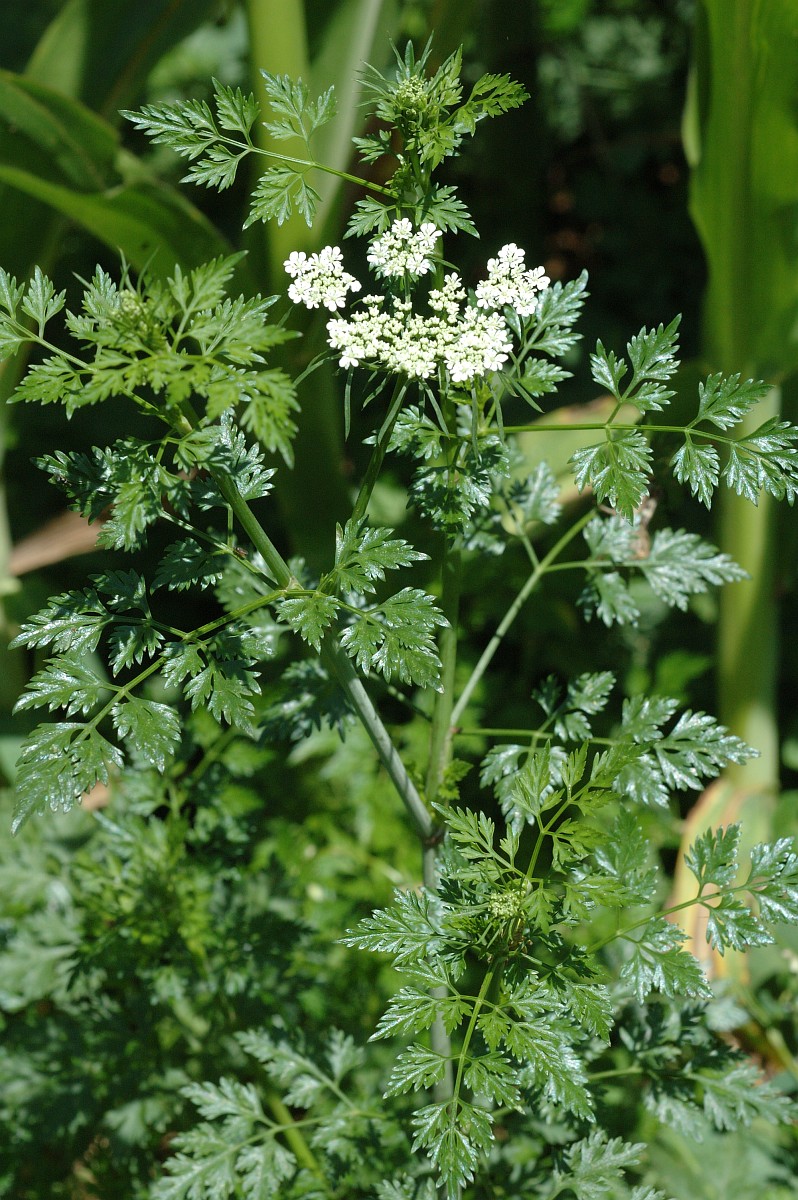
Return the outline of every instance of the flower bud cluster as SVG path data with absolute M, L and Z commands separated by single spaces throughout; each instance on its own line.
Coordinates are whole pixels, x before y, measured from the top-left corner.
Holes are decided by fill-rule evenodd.
M 431 379 L 442 368 L 454 384 L 465 384 L 502 368 L 512 350 L 511 333 L 500 311 L 507 305 L 523 316 L 532 315 L 549 280 L 541 268 L 526 270 L 523 251 L 511 243 L 488 262 L 488 279 L 476 287 L 476 304 L 469 303 L 460 277 L 455 273 L 448 274 L 440 287 L 429 290 L 429 312 L 416 312 L 408 297 L 370 295 L 363 298 L 362 307 L 349 318 L 336 317 L 328 321 L 328 342 L 339 354 L 339 363 L 344 369 L 366 364 L 418 379 Z M 339 247 L 327 247 L 316 255 L 292 254 L 284 266 L 293 280 L 288 296 L 312 309 L 322 304 L 333 311 L 343 307 L 348 292 L 360 290 L 359 282 L 343 271 Z M 424 223 L 416 232 L 405 218 L 395 221 L 388 231 L 373 241 L 367 259 L 378 275 L 393 277 L 417 277 L 430 271 L 439 231 L 432 223 Z

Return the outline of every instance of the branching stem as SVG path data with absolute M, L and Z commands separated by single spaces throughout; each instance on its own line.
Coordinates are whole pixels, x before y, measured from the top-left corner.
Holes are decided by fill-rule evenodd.
M 272 1088 L 266 1092 L 266 1101 L 271 1111 L 281 1127 L 281 1131 L 299 1163 L 308 1169 L 319 1178 L 324 1178 L 324 1174 L 317 1160 L 282 1099 Z
M 476 665 L 469 679 L 451 713 L 451 725 L 455 730 L 461 716 L 468 704 L 475 689 L 492 660 L 504 637 L 531 593 L 559 555 L 581 531 L 595 515 L 595 510 L 591 509 L 582 516 L 557 542 L 534 569 L 508 609 Z
M 426 840 L 434 836 L 435 824 L 389 735 L 351 661 L 333 637 L 328 637 L 322 647 L 322 659 L 336 677 L 374 746 L 379 758 L 408 812 L 420 838 Z M 287 588 L 296 582 L 288 565 L 274 545 L 231 479 L 220 473 L 213 475 L 222 494 L 255 548 L 261 555 L 271 576 L 280 587 Z

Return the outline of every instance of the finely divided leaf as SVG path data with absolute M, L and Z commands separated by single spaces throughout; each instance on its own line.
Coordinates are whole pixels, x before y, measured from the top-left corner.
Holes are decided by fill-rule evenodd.
M 586 619 L 590 620 L 594 613 L 609 628 L 613 623 L 635 625 L 640 615 L 640 610 L 623 577 L 616 571 L 609 572 L 593 572 L 583 592 L 579 598 L 579 603 L 585 614 Z
M 654 893 L 657 874 L 656 869 L 651 865 L 649 843 L 637 818 L 628 807 L 621 807 L 610 829 L 610 835 L 605 843 L 594 851 L 595 862 L 609 877 L 619 885 L 622 897 L 620 902 L 624 907 L 648 902 Z
M 412 1149 L 424 1148 L 438 1169 L 442 1181 L 446 1186 L 450 1195 L 456 1195 L 458 1190 L 472 1180 L 479 1161 L 480 1152 L 486 1152 L 492 1144 L 494 1136 L 491 1115 L 479 1106 L 467 1103 L 460 1097 L 444 1103 L 429 1105 L 417 1111 L 412 1118 L 412 1123 L 417 1132 Z
M 521 1095 L 518 1084 L 518 1071 L 508 1058 L 495 1051 L 490 1051 L 471 1060 L 463 1075 L 466 1087 L 475 1095 L 486 1097 L 502 1108 L 520 1108 Z
M 395 1065 L 390 1075 L 385 1093 L 385 1097 L 406 1093 L 410 1091 L 427 1089 L 432 1087 L 442 1079 L 446 1071 L 447 1060 L 438 1053 L 417 1044 L 413 1044 L 398 1055 Z
M 654 988 L 667 996 L 683 995 L 708 999 L 712 998 L 712 991 L 697 960 L 681 947 L 687 936 L 682 929 L 663 918 L 654 918 L 639 931 L 624 940 L 632 955 L 621 968 L 620 977 L 630 983 L 641 1004 Z
M 681 318 L 677 316 L 666 328 L 662 324 L 655 330 L 642 329 L 626 346 L 633 369 L 633 376 L 624 398 L 642 413 L 661 410 L 675 392 L 664 385 L 677 370 L 678 330 Z
M 23 311 L 35 321 L 38 326 L 39 337 L 43 337 L 46 324 L 51 318 L 64 307 L 66 292 L 56 293 L 54 286 L 48 277 L 44 275 L 40 268 L 36 265 L 33 277 L 27 287 L 21 306 Z
M 0 267 L 0 306 L 11 318 L 15 318 L 19 304 L 25 293 L 25 285 L 17 284 L 16 278 L 12 276 L 4 269 Z
M 528 400 L 534 400 L 544 395 L 556 393 L 560 382 L 571 377 L 571 372 L 557 364 L 541 358 L 529 358 L 524 361 L 522 375 L 514 380 L 508 373 L 503 379 L 508 390 Z M 540 410 L 537 405 L 533 405 L 536 409 Z
M 222 578 L 225 565 L 225 553 L 215 548 L 207 549 L 192 538 L 187 538 L 171 544 L 167 549 L 158 565 L 152 584 L 152 590 L 163 587 L 176 591 L 184 591 L 194 588 L 210 588 Z
M 780 500 L 786 498 L 791 504 L 798 493 L 798 449 L 794 444 L 798 439 L 798 428 L 785 421 L 774 418 L 766 422 L 751 434 L 729 445 L 727 462 L 722 472 L 723 479 L 738 494 L 757 504 L 761 490 Z
M 390 530 L 383 528 L 369 528 L 365 520 L 357 522 L 349 520 L 343 530 L 338 524 L 336 531 L 335 567 L 326 578 L 338 588 L 364 594 L 372 594 L 376 589 L 374 584 L 385 579 L 386 571 L 400 568 L 428 558 L 426 554 L 415 550 L 406 541 L 390 538 Z
M 207 663 L 184 687 L 184 695 L 190 700 L 193 710 L 204 707 L 218 720 L 237 727 L 248 733 L 254 732 L 253 718 L 254 710 L 251 697 L 260 693 L 260 687 L 254 674 L 244 663 L 233 661 L 218 661 L 210 657 Z
M 52 646 L 57 653 L 70 651 L 76 655 L 95 650 L 104 630 L 113 619 L 94 588 L 88 588 L 81 592 L 69 592 L 53 597 L 46 606 L 22 625 L 21 631 L 11 643 L 11 648 L 22 646 L 37 648 Z
M 711 505 L 712 499 L 720 477 L 720 457 L 715 447 L 708 443 L 697 443 L 688 435 L 684 444 L 674 455 L 671 462 L 676 479 L 681 483 L 688 483 L 693 496 L 697 497 L 708 509 Z
M 523 1077 L 526 1084 L 540 1088 L 548 1099 L 576 1117 L 591 1122 L 595 1120 L 592 1100 L 587 1088 L 587 1078 L 583 1064 L 573 1047 L 567 1033 L 554 1022 L 542 1018 L 511 1023 L 503 1040 L 508 1051 L 520 1062 L 524 1064 Z
M 116 676 L 124 669 L 141 663 L 145 657 L 152 657 L 163 644 L 164 636 L 148 617 L 112 626 L 108 638 L 108 646 L 112 673 Z
M 567 691 L 567 704 L 569 708 L 587 714 L 594 715 L 604 710 L 615 682 L 615 675 L 609 671 L 593 673 L 584 673 L 568 684 Z
M 596 1130 L 583 1140 L 574 1143 L 565 1151 L 563 1167 L 555 1167 L 551 1189 L 543 1194 L 546 1200 L 570 1191 L 577 1200 L 603 1200 L 617 1192 L 618 1185 L 622 1183 L 626 1169 L 637 1165 L 645 1148 L 643 1144 L 624 1143 L 620 1138 L 608 1139 L 603 1131 Z
M 437 689 L 439 685 L 440 662 L 434 636 L 435 627 L 447 625 L 446 619 L 427 594 L 419 589 L 406 588 L 358 618 L 355 624 L 348 626 L 341 635 L 341 643 L 363 671 L 378 670 L 389 682 L 394 676 L 403 682 L 423 687 L 431 686 Z
M 587 288 L 588 277 L 585 271 L 578 278 L 565 284 L 554 283 L 542 292 L 534 318 L 534 346 L 536 351 L 546 353 L 554 357 L 561 357 L 580 340 L 581 334 L 575 333 L 573 329 L 588 295 Z
M 207 1082 L 190 1084 L 181 1089 L 183 1095 L 193 1103 L 203 1118 L 210 1120 L 221 1117 L 238 1116 L 257 1119 L 262 1118 L 263 1113 L 257 1090 L 253 1084 L 243 1084 L 232 1078 L 222 1077 L 217 1085 Z
M 794 838 L 782 838 L 771 844 L 759 844 L 752 849 L 748 887 L 756 897 L 761 917 L 774 922 L 785 921 L 798 924 L 798 854 Z
M 108 691 L 108 683 L 83 661 L 68 655 L 49 660 L 45 667 L 30 680 L 15 707 L 15 711 L 43 707 L 48 708 L 51 712 L 61 707 L 68 717 L 80 713 L 86 714 L 98 705 Z
M 131 696 L 116 705 L 112 711 L 112 718 L 120 740 L 129 744 L 136 761 L 154 766 L 158 771 L 163 772 L 180 740 L 181 734 L 181 723 L 178 713 L 168 705 Z
M 466 103 L 456 111 L 455 120 L 457 125 L 463 124 L 464 129 L 472 134 L 477 121 L 486 116 L 496 116 L 521 106 L 529 97 L 524 87 L 515 81 L 507 73 L 501 76 L 487 72 L 477 80 Z
M 471 1012 L 472 1004 L 470 1000 L 461 996 L 455 988 L 443 962 L 436 961 L 434 968 L 418 962 L 411 969 L 403 968 L 413 978 L 414 984 L 400 989 L 393 997 L 370 1039 L 376 1041 L 388 1036 L 417 1033 L 430 1028 L 436 1018 L 440 1018 L 448 1032 L 452 1033 Z M 433 987 L 439 994 L 431 995 Z
M 656 532 L 651 540 L 648 554 L 639 560 L 637 565 L 655 593 L 666 603 L 686 612 L 689 596 L 706 591 L 710 587 L 747 578 L 747 573 L 727 555 L 718 551 L 711 543 L 702 540 L 698 535 L 680 530 L 663 529 Z
M 284 165 L 268 167 L 260 178 L 254 190 L 250 210 L 243 227 L 247 228 L 257 221 L 267 221 L 275 218 L 280 226 L 296 211 L 302 215 L 308 226 L 312 226 L 317 206 L 321 199 L 320 195 L 307 181 L 303 170 Z
M 631 522 L 635 512 L 648 492 L 652 455 L 647 439 L 640 430 L 610 431 L 605 442 L 577 450 L 569 460 L 580 492 L 588 487 L 592 488 L 599 503 L 607 501 L 622 516 Z
M 555 772 L 549 744 L 545 744 L 531 753 L 523 767 L 513 779 L 509 791 L 509 797 L 515 810 L 525 821 L 532 823 L 537 820 L 541 813 L 559 802 L 562 794 L 554 791 L 554 785 L 559 777 Z
M 335 116 L 336 106 L 334 92 L 332 86 L 315 100 L 310 100 L 308 88 L 301 79 L 294 81 L 287 75 L 277 75 L 262 69 L 261 74 L 272 111 L 280 115 L 283 120 L 264 122 L 274 137 L 284 139 L 299 136 L 307 143 L 311 135 Z
M 318 651 L 325 633 L 332 625 L 337 615 L 339 604 L 335 597 L 319 592 L 313 592 L 300 597 L 289 597 L 280 602 L 278 608 L 279 616 L 301 637 Z
M 590 355 L 590 362 L 592 378 L 597 385 L 604 388 L 619 400 L 621 395 L 620 390 L 621 381 L 628 369 L 627 363 L 623 359 L 619 360 L 613 351 L 606 351 L 600 339 L 596 345 L 596 352 Z
M 741 833 L 741 827 L 735 823 L 724 828 L 709 829 L 697 839 L 685 856 L 685 865 L 695 877 L 701 891 L 708 885 L 721 889 L 734 883 L 739 871 L 738 852 Z
M 341 939 L 344 945 L 372 952 L 391 954 L 397 966 L 424 962 L 440 938 L 440 931 L 431 911 L 430 899 L 425 893 L 397 892 L 393 906 L 386 910 L 378 910 L 360 922 Z
M 208 1123 L 202 1123 L 194 1129 L 177 1137 L 174 1144 L 178 1152 L 170 1156 L 168 1163 L 168 1173 L 152 1185 L 153 1200 L 223 1200 L 235 1194 L 237 1183 L 235 1167 L 236 1144 L 231 1144 L 228 1132 L 223 1124 L 219 1129 Z
M 513 481 L 507 489 L 506 500 L 511 516 L 516 519 L 520 514 L 525 522 L 539 522 L 546 525 L 551 525 L 557 522 L 562 512 L 560 501 L 560 486 L 552 470 L 546 462 L 541 462 L 525 479 Z
M 260 108 L 253 94 L 244 95 L 239 87 L 234 90 L 230 87 L 221 84 L 214 78 L 213 83 L 219 125 L 226 130 L 248 134 L 260 114 Z
M 764 399 L 769 390 L 768 385 L 760 381 L 748 380 L 742 383 L 740 373 L 725 377 L 721 372 L 709 376 L 705 383 L 699 383 L 699 403 L 698 414 L 690 424 L 692 427 L 705 420 L 724 430 L 731 428 L 759 403 Z
M 16 833 L 29 816 L 47 811 L 69 811 L 97 782 L 108 783 L 108 766 L 122 767 L 121 753 L 92 727 L 74 722 L 61 722 L 38 726 L 24 741 L 17 765 L 16 801 L 12 832 Z
M 665 782 L 670 787 L 699 790 L 706 779 L 715 778 L 725 766 L 731 763 L 742 763 L 757 756 L 757 752 L 705 713 L 686 710 L 680 717 L 673 729 L 658 741 L 653 748 Z
M 764 1120 L 774 1126 L 782 1125 L 795 1119 L 796 1109 L 794 1101 L 777 1089 L 773 1082 L 763 1079 L 753 1062 L 739 1062 L 725 1073 L 702 1070 L 693 1076 L 703 1094 L 704 1112 L 717 1130 L 733 1130 L 749 1125 L 756 1119 Z
M 659 740 L 662 728 L 675 713 L 678 707 L 678 702 L 671 698 L 660 696 L 647 697 L 639 695 L 624 701 L 622 709 L 622 724 L 621 729 L 623 737 L 640 745 L 653 744 Z

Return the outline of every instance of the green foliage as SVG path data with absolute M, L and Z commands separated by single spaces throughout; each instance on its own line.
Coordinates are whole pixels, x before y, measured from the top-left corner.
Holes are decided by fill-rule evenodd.
M 719 480 L 754 504 L 763 490 L 778 499 L 795 499 L 798 464 L 795 427 L 773 417 L 754 430 L 742 430 L 736 440 L 724 434 L 742 423 L 746 415 L 764 398 L 769 388 L 751 380 L 741 383 L 740 374 L 725 378 L 717 373 L 699 385 L 698 414 L 683 428 L 684 442 L 670 460 L 675 477 L 708 507 Z M 677 369 L 676 341 L 677 319 L 666 328 L 660 325 L 656 331 L 643 330 L 627 344 L 628 363 L 598 343 L 591 360 L 593 379 L 615 397 L 617 404 L 605 426 L 605 442 L 578 450 L 571 459 L 578 487 L 592 487 L 600 501 L 606 501 L 629 521 L 648 493 L 653 458 L 645 426 L 635 428 L 617 423 L 615 418 L 623 404 L 633 405 L 642 415 L 663 410 L 675 393 L 665 385 Z M 718 446 L 727 452 L 722 470 Z M 620 387 L 631 365 L 631 373 L 627 387 Z M 704 427 L 708 424 L 725 433 L 719 435 Z
M 444 860 L 439 895 L 399 893 L 393 908 L 373 913 L 343 939 L 347 945 L 391 956 L 408 981 L 388 1007 L 374 1037 L 418 1033 L 429 1028 L 437 1016 L 455 1040 L 451 1059 L 455 1077 L 453 1096 L 423 1108 L 415 1115 L 416 1146 L 426 1148 L 451 1193 L 471 1180 L 493 1137 L 490 1100 L 502 1107 L 551 1105 L 579 1120 L 595 1121 L 595 1101 L 580 1057 L 587 1036 L 608 1047 L 615 1017 L 600 951 L 618 945 L 624 958 L 618 980 L 642 1003 L 654 991 L 667 998 L 713 996 L 697 960 L 682 948 L 685 932 L 660 916 L 625 923 L 594 946 L 583 943 L 583 921 L 598 905 L 623 910 L 642 901 L 653 885 L 649 848 L 636 822 L 625 813 L 622 785 L 607 786 L 608 766 L 614 752 L 596 756 L 588 775 L 585 746 L 555 768 L 548 746 L 531 758 L 514 785 L 515 808 L 533 825 L 533 839 L 521 858 L 521 833 L 510 828 L 497 844 L 495 823 L 483 814 L 452 808 L 446 819 L 451 848 Z M 796 921 L 796 856 L 793 842 L 754 849 L 747 883 L 735 886 L 738 831 L 700 838 L 688 860 L 700 886 L 693 903 L 706 906 L 715 945 L 737 948 L 759 943 L 762 927 L 737 894 L 770 897 L 782 920 Z M 662 1030 L 658 1053 L 670 1072 L 657 1077 L 658 1111 L 664 1116 L 668 1105 L 696 1106 L 702 1094 L 705 1117 L 718 1129 L 733 1129 L 761 1115 L 783 1120 L 786 1101 L 766 1085 L 739 1092 L 741 1079 L 754 1080 L 753 1068 L 700 1025 L 699 1049 L 685 1063 L 683 1076 L 672 1074 L 674 1056 L 684 1052 L 675 1031 Z M 434 1051 L 414 1042 L 399 1054 L 387 1088 L 390 1095 L 431 1088 L 443 1078 L 446 1062 Z M 623 748 L 642 759 L 649 754 L 640 712 L 630 714 L 629 726 L 641 740 Z M 614 838 L 607 840 L 594 822 L 610 805 L 617 810 Z M 573 1148 L 568 1158 L 592 1161 L 601 1138 Z M 469 985 L 468 960 L 483 963 L 482 983 L 476 994 Z M 538 874 L 537 864 L 549 857 L 553 867 Z
M 154 1200 L 177 1200 L 248 1195 L 297 1197 L 317 1194 L 323 1165 L 353 1184 L 356 1178 L 358 1147 L 379 1144 L 379 1127 L 368 1107 L 368 1097 L 347 1095 L 351 1073 L 362 1064 L 363 1054 L 347 1036 L 333 1030 L 322 1057 L 311 1059 L 261 1030 L 251 1030 L 237 1036 L 243 1050 L 262 1067 L 265 1074 L 280 1091 L 281 1099 L 265 1106 L 257 1087 L 224 1077 L 216 1084 L 190 1084 L 182 1092 L 205 1120 L 178 1138 L 170 1172 L 153 1189 Z M 304 1110 L 311 1135 L 293 1147 L 285 1146 L 278 1138 L 285 1133 L 289 1106 Z
M 711 587 L 745 578 L 746 574 L 729 557 L 695 534 L 681 530 L 661 529 L 649 538 L 637 522 L 629 523 L 614 516 L 606 520 L 592 520 L 584 532 L 590 555 L 586 561 L 587 583 L 581 599 L 588 615 L 595 612 L 606 625 L 631 623 L 635 624 L 640 614 L 638 603 L 620 569 L 640 573 L 656 596 L 669 606 L 686 610 L 690 597 L 706 591 Z
M 178 421 L 177 414 L 192 400 L 204 402 L 205 422 L 214 421 L 234 407 L 242 406 L 242 422 L 268 450 L 277 450 L 290 461 L 290 441 L 296 429 L 290 414 L 296 407 L 293 385 L 282 371 L 262 368 L 264 354 L 293 336 L 280 326 L 267 324 L 265 317 L 275 298 L 231 299 L 224 294 L 240 255 L 215 260 L 186 274 L 178 267 L 166 283 L 144 277 L 135 287 L 127 274 L 118 286 L 100 267 L 85 288 L 80 313 L 66 313 L 67 328 L 81 348 L 81 356 L 56 351 L 32 367 L 14 393 L 14 400 L 64 404 L 68 415 L 80 407 L 119 397 L 133 398 L 145 411 L 156 412 L 169 424 Z M 0 278 L 5 314 L 0 313 L 0 343 L 13 350 L 28 342 L 50 349 L 43 326 L 63 307 L 63 296 L 54 296 L 52 284 L 39 273 L 24 293 L 12 278 Z M 31 333 L 19 317 L 19 307 L 38 323 L 38 333 Z
M 43 1194 L 16 1163 L 30 1142 L 78 1143 L 74 1154 L 102 1194 L 157 1200 L 276 1197 L 328 1200 L 517 1197 L 664 1200 L 641 1140 L 660 1125 L 696 1136 L 791 1120 L 794 1106 L 727 1037 L 713 1013 L 715 994 L 677 919 L 697 909 L 718 952 L 769 944 L 777 923 L 798 924 L 798 850 L 788 837 L 742 852 L 737 826 L 701 834 L 685 859 L 695 894 L 671 903 L 664 862 L 674 843 L 679 799 L 756 753 L 709 715 L 655 692 L 613 698 L 614 672 L 593 669 L 536 684 L 537 727 L 497 729 L 478 685 L 524 601 L 560 571 L 584 576 L 582 608 L 608 625 L 638 623 L 648 599 L 685 612 L 694 597 L 744 577 L 736 563 L 696 533 L 660 525 L 648 503 L 662 435 L 683 439 L 669 466 L 708 505 L 720 480 L 755 502 L 761 491 L 793 499 L 797 429 L 780 421 L 730 437 L 763 395 L 762 385 L 712 375 L 699 389 L 697 416 L 685 427 L 656 423 L 674 396 L 678 319 L 630 338 L 624 359 L 599 342 L 590 362 L 594 382 L 613 397 L 569 462 L 580 511 L 569 510 L 553 465 L 526 466 L 516 432 L 550 433 L 552 424 L 509 425 L 510 414 L 542 411 L 573 364 L 587 277 L 552 285 L 514 245 L 503 246 L 471 293 L 449 272 L 450 235 L 476 230 L 454 188 L 432 177 L 484 120 L 518 107 L 526 92 L 506 76 L 486 73 L 465 91 L 459 50 L 431 69 L 431 48 L 396 56 L 395 75 L 366 74 L 375 124 L 356 146 L 382 172 L 356 206 L 350 235 L 388 234 L 369 251 L 382 294 L 328 324 L 329 353 L 349 375 L 341 408 L 348 432 L 352 396 L 360 395 L 370 457 L 321 570 L 282 556 L 271 500 L 274 455 L 291 465 L 295 384 L 268 356 L 292 336 L 270 299 L 230 293 L 238 255 L 161 276 L 97 270 L 73 312 L 42 271 L 23 284 L 0 274 L 0 346 L 5 357 L 34 351 L 15 399 L 77 408 L 120 400 L 153 432 L 82 450 L 55 450 L 38 463 L 79 514 L 100 522 L 103 548 L 136 555 L 130 570 L 109 565 L 24 618 L 15 644 L 39 658 L 17 710 L 59 713 L 24 737 L 18 765 L 15 829 L 45 810 L 67 811 L 107 786 L 111 808 L 90 821 L 58 923 L 29 980 L 18 970 L 27 943 L 41 934 L 42 910 L 16 892 L 3 904 L 0 952 L 10 969 L 1 994 L 16 1053 L 0 1075 L 22 1077 L 0 1114 L 17 1120 L 3 1186 Z M 240 90 L 215 82 L 213 100 L 147 105 L 133 123 L 190 161 L 189 179 L 224 191 L 252 152 L 259 106 Z M 315 215 L 313 137 L 335 114 L 331 91 L 314 100 L 305 83 L 265 72 L 269 134 L 299 155 L 270 152 L 248 220 Z M 358 285 L 334 248 L 290 258 L 291 300 L 338 314 Z M 35 1032 L 41 1014 L 65 1058 L 79 1029 L 79 1062 L 102 1062 L 102 1081 L 69 1115 Z M 457 644 L 482 592 L 501 592 L 522 555 L 529 569 L 463 685 Z M 410 522 L 380 517 L 386 455 L 411 459 Z M 418 835 L 423 865 L 410 864 L 397 798 Z M 301 768 L 322 754 L 324 770 Z

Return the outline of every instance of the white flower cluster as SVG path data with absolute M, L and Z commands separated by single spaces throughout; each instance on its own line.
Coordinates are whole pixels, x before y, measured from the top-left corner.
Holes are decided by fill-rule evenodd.
M 319 253 L 308 256 L 303 252 L 293 252 L 285 262 L 284 267 L 287 273 L 294 281 L 289 287 L 288 294 L 291 300 L 311 309 L 323 306 L 332 311 L 343 308 L 349 291 L 356 292 L 361 289 L 361 283 L 343 269 L 342 253 L 338 246 L 326 246 Z
M 501 247 L 496 257 L 488 260 L 488 279 L 479 283 L 476 289 L 477 306 L 487 309 L 501 309 L 505 306 L 512 307 L 519 316 L 530 316 L 535 312 L 539 302 L 539 294 L 549 286 L 550 282 L 542 267 L 527 271 L 524 251 L 513 243 Z
M 440 287 L 429 291 L 429 313 L 415 313 L 410 299 L 375 295 L 364 297 L 361 308 L 348 319 L 335 317 L 327 322 L 329 346 L 338 351 L 341 368 L 352 368 L 364 363 L 419 379 L 432 378 L 442 366 L 453 383 L 466 383 L 502 368 L 512 350 L 511 334 L 500 312 L 508 305 L 523 317 L 535 312 L 540 294 L 549 284 L 542 267 L 527 271 L 522 250 L 510 243 L 488 262 L 488 278 L 476 286 L 476 305 L 467 303 L 466 291 L 458 274 L 448 274 Z M 322 305 L 333 311 L 344 307 L 348 292 L 360 291 L 360 283 L 344 271 L 339 247 L 326 247 L 317 254 L 293 253 L 284 265 L 293 282 L 289 288 L 289 298 L 312 309 Z M 367 259 L 379 276 L 416 277 L 432 270 L 432 258 L 440 231 L 429 222 L 414 231 L 409 219 L 396 220 L 387 232 L 373 241 Z
M 396 277 L 407 274 L 417 277 L 429 272 L 433 268 L 431 259 L 440 232 L 434 224 L 427 222 L 414 232 L 411 222 L 405 218 L 394 221 L 388 231 L 373 241 L 366 258 L 378 275 Z
M 445 279 L 443 287 L 430 293 L 431 316 L 413 313 L 410 300 L 395 300 L 389 309 L 384 307 L 384 299 L 379 296 L 365 297 L 363 310 L 354 314 L 350 320 L 334 319 L 328 322 L 328 339 L 331 347 L 340 352 L 341 367 L 354 367 L 365 361 L 416 378 L 431 378 L 442 364 L 454 383 L 466 383 L 491 371 L 499 370 L 507 360 L 511 347 L 509 330 L 498 313 L 487 313 L 473 307 L 460 308 L 465 295 L 460 278 L 454 273 Z

